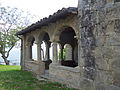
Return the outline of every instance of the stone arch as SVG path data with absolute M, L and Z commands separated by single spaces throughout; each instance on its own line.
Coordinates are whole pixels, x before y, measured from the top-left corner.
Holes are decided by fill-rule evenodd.
M 60 35 L 64 30 L 69 28 L 70 29 L 74 31 L 76 36 L 78 36 L 78 31 L 76 30 L 77 29 L 70 25 L 63 25 L 58 27 L 57 27 L 55 31 L 54 32 L 52 39 L 54 41 L 59 41 Z
M 76 43 L 78 46 L 77 41 L 78 40 L 74 37 L 76 37 L 76 33 L 74 29 L 72 27 L 66 26 L 64 26 L 60 28 L 56 31 L 55 30 L 53 41 L 55 41 L 61 44 L 61 46 L 63 46 L 61 50 L 61 57 L 62 55 L 61 60 L 62 65 L 66 66 L 75 67 L 78 65 L 78 61 L 77 64 L 74 60 L 74 50 Z M 67 54 L 69 55 L 67 55 L 68 57 L 66 58 L 71 60 L 64 60 L 64 45 L 66 45 L 66 43 L 69 47 L 70 46 L 71 51 L 70 49 L 71 52 Z M 70 54 L 71 57 L 69 57 Z
M 26 54 L 27 52 L 26 58 L 29 60 L 33 60 L 33 45 L 35 42 L 35 37 L 31 35 L 32 36 L 28 36 L 26 40 L 27 40 L 26 43 L 27 49 Z
M 49 69 L 49 65 L 52 61 L 50 59 L 50 49 L 51 45 L 49 33 L 45 31 L 41 31 L 38 38 L 38 42 L 40 45 L 40 55 L 41 53 L 40 57 L 41 55 L 41 59 L 45 64 L 45 69 Z
M 27 38 L 27 42 L 31 42 L 35 41 L 35 37 L 31 35 L 32 36 L 28 36 Z
M 38 36 L 38 40 L 39 42 L 43 41 L 45 34 L 46 36 L 46 38 L 47 36 L 50 41 L 50 34 L 49 33 L 45 31 L 41 31 Z
M 38 39 L 38 41 L 41 45 L 44 41 L 45 47 L 47 47 L 48 44 L 49 48 L 51 43 L 50 41 L 50 37 L 48 32 L 44 31 L 40 32 Z M 43 52 L 46 52 L 46 49 L 44 51 L 41 49 Z M 45 57 L 45 56 L 44 55 L 44 57 Z

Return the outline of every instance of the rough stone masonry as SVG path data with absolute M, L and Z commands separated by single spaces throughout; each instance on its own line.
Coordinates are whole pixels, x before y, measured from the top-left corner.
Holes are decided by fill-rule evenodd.
M 78 13 L 79 19 L 79 25 L 81 44 L 81 55 L 80 53 L 81 61 L 81 67 L 83 67 L 82 73 L 84 78 L 80 80 L 80 86 L 81 90 L 120 90 L 120 36 L 120 1 L 118 0 L 79 0 L 78 10 L 79 14 Z M 88 86 L 86 87 L 82 84 L 87 84 Z

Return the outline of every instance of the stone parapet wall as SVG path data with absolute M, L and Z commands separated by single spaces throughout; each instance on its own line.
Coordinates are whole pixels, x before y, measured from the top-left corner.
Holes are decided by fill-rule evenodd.
M 25 70 L 29 71 L 36 75 L 43 75 L 45 71 L 45 63 L 41 61 L 42 62 L 34 61 L 27 61 L 29 62 L 25 62 Z
M 69 87 L 75 88 L 79 88 L 80 74 L 80 70 L 77 68 L 68 67 L 52 64 L 50 64 L 49 79 L 54 82 L 58 82 L 66 85 Z

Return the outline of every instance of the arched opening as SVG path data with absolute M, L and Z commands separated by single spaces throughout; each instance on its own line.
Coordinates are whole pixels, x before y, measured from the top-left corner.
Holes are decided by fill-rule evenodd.
M 45 64 L 45 69 L 49 69 L 49 64 L 52 63 L 51 57 L 50 56 L 50 52 L 51 44 L 49 36 L 47 32 L 42 32 L 39 37 L 41 49 L 40 50 L 41 54 L 40 52 L 41 56 L 40 54 L 41 58 L 41 59 Z
M 35 44 L 35 38 L 32 36 L 30 36 L 27 41 L 27 54 L 28 52 L 27 57 L 29 60 L 37 60 L 37 55 L 36 57 L 37 54 L 35 53 L 37 53 L 35 49 L 33 48 L 37 47 Z
M 46 59 L 46 45 L 45 41 L 42 41 L 41 46 L 41 57 L 42 61 L 45 61 Z
M 76 35 L 74 29 L 71 27 L 66 27 L 62 28 L 62 31 L 59 38 L 60 39 L 60 43 L 62 47 L 61 50 L 61 65 L 72 67 L 74 67 L 78 66 L 78 47 L 77 49 L 78 45 L 77 40 L 75 37 Z
M 32 45 L 32 60 L 34 60 L 38 61 L 37 56 L 37 44 L 36 46 L 35 41 Z

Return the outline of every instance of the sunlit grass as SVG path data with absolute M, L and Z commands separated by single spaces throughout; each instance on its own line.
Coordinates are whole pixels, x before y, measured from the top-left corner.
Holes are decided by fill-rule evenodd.
M 39 81 L 34 77 L 33 77 L 31 73 L 25 71 L 21 71 L 20 68 L 20 66 L 10 66 L 0 65 L 0 90 L 74 90 L 76 89 L 72 89 L 68 88 L 65 86 L 58 83 L 52 83 L 48 81 Z

